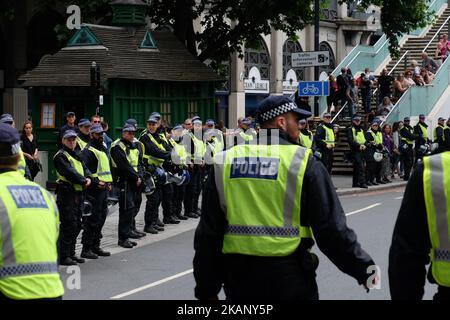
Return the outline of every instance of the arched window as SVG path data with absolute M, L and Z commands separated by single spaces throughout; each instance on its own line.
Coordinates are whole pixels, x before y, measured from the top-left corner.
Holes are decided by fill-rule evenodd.
M 263 80 L 270 80 L 270 59 L 269 52 L 266 45 L 264 40 L 261 38 L 258 48 L 245 48 L 245 78 L 248 78 L 249 70 L 253 67 L 257 67 L 260 72 L 261 78 Z
M 326 41 L 320 43 L 320 51 L 328 51 L 329 53 L 330 59 L 329 63 L 330 62 L 328 66 L 323 66 L 319 67 L 319 74 L 322 72 L 327 72 L 325 73 L 329 74 L 334 70 L 336 66 L 336 62 L 335 57 L 333 51 L 331 47 Z
M 304 68 L 293 68 L 292 66 L 291 57 L 292 53 L 299 52 L 303 52 L 303 51 L 300 44 L 296 41 L 294 41 L 289 39 L 284 43 L 283 48 L 283 79 L 286 79 L 286 75 L 289 70 L 291 69 L 295 71 L 297 78 L 298 82 L 299 81 L 304 79 Z

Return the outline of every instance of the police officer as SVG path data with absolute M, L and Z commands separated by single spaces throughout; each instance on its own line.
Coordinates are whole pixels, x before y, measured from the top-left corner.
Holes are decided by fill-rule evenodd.
M 172 186 L 167 181 L 167 175 L 163 168 L 164 162 L 171 160 L 171 152 L 165 148 L 160 134 L 158 131 L 158 122 L 161 120 L 154 116 L 147 119 L 147 130 L 145 134 L 141 136 L 140 141 L 144 146 L 144 158 L 146 161 L 147 171 L 155 176 L 156 188 L 154 192 L 147 196 L 145 215 L 145 225 L 144 232 L 156 234 L 160 231 L 164 231 L 164 225 L 158 225 L 158 212 L 160 204 L 163 203 L 163 224 L 178 224 L 180 220 L 172 218 L 173 210 L 172 204 L 173 192 Z M 164 192 L 168 193 L 164 198 Z
M 414 145 L 414 141 L 419 138 L 419 134 L 414 134 L 414 130 L 410 124 L 410 118 L 405 116 L 404 121 L 404 125 L 402 129 L 400 129 L 400 142 L 401 158 L 404 165 L 404 180 L 408 182 L 414 160 L 413 162 L 414 155 L 413 152 Z
M 185 215 L 190 218 L 198 218 L 201 213 L 198 205 L 199 199 L 202 189 L 202 177 L 205 164 L 203 158 L 206 151 L 203 139 L 202 121 L 200 119 L 193 117 L 193 127 L 188 134 L 183 137 L 183 144 L 188 155 L 188 165 L 190 177 L 190 181 L 186 188 L 184 203 Z
M 199 299 L 216 299 L 223 285 L 227 300 L 285 300 L 318 299 L 318 290 L 315 278 L 315 270 L 318 264 L 317 257 L 309 251 L 316 240 L 320 249 L 344 272 L 355 278 L 359 283 L 369 287 L 367 269 L 375 263 L 361 248 L 353 231 L 346 226 L 344 213 L 328 173 L 323 165 L 311 156 L 312 151 L 298 145 L 298 119 L 310 117 L 311 113 L 298 108 L 290 99 L 282 96 L 270 96 L 261 102 L 259 121 L 262 130 L 260 134 L 268 133 L 252 148 L 241 144 L 218 154 L 205 194 L 201 219 L 195 234 L 194 276 L 196 281 L 195 296 Z M 280 137 L 271 138 L 272 129 L 280 130 Z M 263 157 L 258 154 L 268 155 Z
M 314 138 L 314 142 L 317 149 L 321 154 L 321 160 L 324 165 L 327 169 L 330 175 L 332 171 L 333 159 L 333 151 L 336 143 L 335 136 L 333 128 L 333 124 L 331 124 L 332 117 L 330 113 L 325 113 L 323 117 L 323 121 L 318 127 Z
M 0 237 L 2 243 L 0 253 L 0 300 L 15 299 L 58 299 L 65 293 L 58 271 L 57 258 L 57 244 L 59 229 L 59 213 L 52 195 L 39 185 L 27 180 L 17 170 L 20 157 L 20 138 L 16 129 L 4 123 L 0 123 Z
M 17 171 L 20 173 L 26 178 L 31 181 L 33 180 L 25 159 L 24 155 L 22 151 L 20 151 L 20 157 Z M 0 123 L 3 123 L 9 125 L 14 128 L 15 128 L 15 124 L 14 119 L 10 114 L 3 114 L 0 118 Z
M 137 230 L 136 225 L 136 217 L 139 213 L 142 202 L 142 193 L 145 181 L 141 184 L 138 188 L 136 193 L 134 193 L 134 199 L 133 199 L 135 206 L 135 210 L 133 214 L 132 224 L 131 228 L 130 237 L 132 239 L 139 239 L 146 236 L 146 233 L 141 231 Z M 145 177 L 145 166 L 143 157 L 144 153 L 144 147 L 142 143 L 134 136 L 133 142 L 136 146 L 139 152 L 138 171 L 139 176 Z M 125 125 L 126 124 L 132 125 L 138 129 L 138 124 L 136 119 L 131 118 L 126 121 Z
M 187 153 L 182 143 L 183 135 L 183 126 L 178 124 L 172 129 L 171 134 L 171 139 L 173 146 L 172 157 L 175 157 L 175 161 L 178 166 L 183 169 L 187 169 Z M 183 202 L 185 194 L 186 185 L 185 183 L 178 186 L 174 185 L 174 191 L 173 202 L 174 214 L 178 219 L 182 220 L 187 219 L 186 212 L 183 215 Z
M 62 143 L 63 147 L 56 153 L 53 159 L 55 168 L 58 176 L 57 183 L 57 203 L 61 218 L 60 241 L 60 263 L 63 265 L 74 265 L 78 263 L 83 263 L 85 259 L 79 258 L 75 255 L 76 240 L 81 228 L 82 210 L 84 206 L 84 190 L 92 185 L 92 175 L 83 162 L 76 150 L 77 143 L 76 139 L 78 135 L 72 130 L 67 130 L 63 136 Z
M 79 130 L 79 132 L 77 138 L 77 151 L 80 151 L 84 149 L 88 144 L 90 140 L 90 133 L 91 123 L 89 119 L 81 119 L 78 124 Z
M 138 244 L 130 239 L 133 235 L 132 230 L 133 218 L 136 211 L 135 195 L 143 182 L 143 178 L 139 171 L 139 150 L 134 140 L 137 129 L 135 126 L 126 123 L 122 130 L 122 138 L 113 142 L 111 149 L 111 163 L 113 168 L 116 184 L 120 190 L 119 201 L 119 210 L 118 245 L 125 248 L 132 248 Z
M 450 222 L 448 218 L 449 206 L 448 191 L 450 187 L 450 152 L 445 152 L 423 158 L 423 163 L 419 163 L 414 171 L 406 188 L 403 200 L 395 226 L 389 256 L 389 279 L 391 296 L 393 300 L 419 300 L 423 298 L 426 273 L 426 265 L 430 263 L 427 278 L 429 282 L 438 286 L 437 292 L 434 296 L 434 300 L 450 300 Z
M 368 187 L 366 183 L 365 172 L 365 153 L 367 146 L 364 130 L 361 126 L 361 118 L 357 113 L 353 117 L 351 126 L 347 131 L 347 138 L 350 148 L 352 156 L 353 166 L 353 182 L 352 187 L 358 187 L 362 188 L 367 189 Z
M 445 151 L 446 149 L 446 143 L 444 131 L 445 129 L 444 123 L 445 125 L 445 119 L 439 116 L 438 121 L 438 125 L 435 127 L 434 132 L 434 143 L 437 143 L 438 146 L 434 153 L 439 153 Z
M 100 256 L 110 256 L 110 253 L 105 251 L 100 248 L 100 244 L 102 236 L 101 232 L 107 216 L 108 210 L 108 205 L 107 201 L 108 193 L 112 188 L 112 184 L 113 180 L 109 161 L 105 147 L 103 143 L 103 127 L 99 124 L 94 124 L 90 130 L 91 139 L 88 145 L 81 151 L 81 156 L 86 166 L 92 174 L 93 179 L 91 187 L 87 190 L 86 198 L 92 205 L 92 214 L 86 218 L 82 238 L 83 247 L 81 257 L 89 259 L 96 259 Z
M 383 149 L 383 145 L 382 134 L 380 128 L 380 123 L 378 119 L 374 119 L 371 124 L 371 128 L 367 131 L 365 135 L 367 146 L 366 156 L 367 168 L 367 180 L 366 184 L 370 186 L 373 185 L 386 184 L 381 178 L 381 170 L 382 168 L 381 161 L 375 161 L 375 153 L 382 153 Z
M 57 147 L 62 147 L 61 142 L 62 144 L 62 138 L 64 133 L 68 130 L 72 130 L 76 132 L 77 134 L 79 131 L 78 126 L 75 125 L 76 117 L 75 113 L 72 111 L 70 111 L 65 114 L 66 124 L 61 127 L 59 131 L 57 145 L 59 146 Z
M 313 143 L 313 134 L 308 128 L 306 119 L 301 119 L 298 124 L 299 132 L 299 144 L 304 147 L 310 149 L 312 149 Z
M 239 122 L 239 126 L 235 133 L 234 145 L 245 143 L 249 143 L 253 140 L 255 136 L 255 132 L 253 131 L 251 127 L 252 121 L 253 120 L 248 117 L 246 117 Z
M 428 126 L 425 122 L 426 117 L 424 117 L 426 116 L 422 114 L 420 115 L 419 116 L 419 121 L 415 127 L 414 125 L 414 133 L 418 135 L 419 137 L 416 141 L 415 146 L 416 154 L 415 163 L 423 158 L 423 154 L 420 150 L 420 147 L 431 142 L 429 138 L 428 130 Z

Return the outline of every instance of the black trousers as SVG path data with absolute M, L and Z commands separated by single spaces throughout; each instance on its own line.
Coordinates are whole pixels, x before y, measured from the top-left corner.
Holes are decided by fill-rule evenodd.
M 174 215 L 173 201 L 174 193 L 174 188 L 172 183 L 170 183 L 163 186 L 162 187 L 162 201 L 163 215 L 164 219 L 168 219 Z
M 105 223 L 108 211 L 107 200 L 108 194 L 108 190 L 104 189 L 94 189 L 96 190 L 91 190 L 86 194 L 86 198 L 90 201 L 93 207 L 92 214 L 84 219 L 84 229 L 82 237 L 83 250 L 90 250 L 94 248 L 99 248 L 102 236 L 101 231 Z
M 225 265 L 226 275 L 224 289 L 227 300 L 232 301 L 286 301 L 309 300 L 318 300 L 319 296 L 316 278 L 315 268 L 304 267 L 301 260 L 293 258 L 284 258 L 280 259 L 263 257 L 234 257 L 231 259 L 226 259 Z
M 135 214 L 136 210 L 135 201 L 135 193 L 137 193 L 138 188 L 134 185 L 126 184 L 120 188 L 119 203 L 119 218 L 118 235 L 119 241 L 123 241 L 129 238 L 132 228 L 133 218 Z
M 146 207 L 144 217 L 145 222 L 145 226 L 149 226 L 156 225 L 158 217 L 158 212 L 162 199 L 162 188 L 161 186 L 157 186 L 155 190 L 151 195 L 147 195 Z
M 377 162 L 373 160 L 368 160 L 367 163 L 367 180 L 368 182 L 381 181 L 381 172 L 382 164 L 381 162 Z
M 333 161 L 333 150 L 325 149 L 327 150 L 320 150 L 320 151 L 322 155 L 321 162 L 323 163 L 327 170 L 330 175 L 331 175 L 332 171 Z
M 413 150 L 411 146 L 406 150 L 403 150 L 401 156 L 401 161 L 403 162 L 404 168 L 404 180 L 407 181 L 408 181 L 411 173 L 411 171 L 413 164 Z
M 135 222 L 136 217 L 138 214 L 139 213 L 142 202 L 142 184 L 139 188 L 138 186 L 136 193 L 134 194 L 134 198 L 135 210 L 133 214 L 132 225 L 132 230 L 136 230 L 136 220 Z
M 81 229 L 82 224 L 81 223 L 82 214 L 81 207 L 83 203 L 83 196 L 81 192 L 75 192 L 72 188 L 59 185 L 57 191 L 57 204 L 60 216 L 59 254 L 60 259 L 63 260 L 68 257 L 75 256 L 75 251 L 76 241 Z
M 184 198 L 186 189 L 186 186 L 174 186 L 173 206 L 174 214 L 174 215 L 178 216 L 182 215 L 183 203 Z
M 353 153 L 352 151 L 353 163 L 353 187 L 360 185 L 362 185 L 366 183 L 365 172 L 365 157 L 363 152 L 359 151 L 354 151 Z
M 199 165 L 194 165 L 194 167 L 189 170 L 191 177 L 190 183 L 186 187 L 184 199 L 184 204 L 185 214 L 192 213 L 196 213 L 198 208 L 198 201 L 201 191 L 201 169 Z

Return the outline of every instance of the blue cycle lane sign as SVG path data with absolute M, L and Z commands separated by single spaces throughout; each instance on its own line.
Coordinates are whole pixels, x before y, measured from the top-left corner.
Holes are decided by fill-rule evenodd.
M 327 81 L 300 81 L 299 83 L 299 87 L 298 92 L 299 96 L 329 96 L 330 92 L 329 82 Z

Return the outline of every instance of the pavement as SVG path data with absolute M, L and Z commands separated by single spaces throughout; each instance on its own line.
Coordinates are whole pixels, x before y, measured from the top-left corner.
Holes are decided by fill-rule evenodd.
M 359 188 L 352 188 L 352 176 L 344 175 L 333 175 L 332 178 L 333 183 L 337 189 L 337 193 L 339 196 L 344 195 L 361 194 L 369 192 L 384 190 L 402 187 L 406 186 L 407 182 L 400 178 L 396 176 L 392 181 L 392 183 L 381 185 L 375 186 L 371 186 L 367 189 Z
M 124 249 L 117 246 L 117 211 L 113 207 L 104 230 L 104 247 L 113 253 L 112 256 L 95 260 L 89 260 L 79 267 L 80 286 L 73 286 L 74 268 L 60 267 L 60 272 L 66 288 L 64 299 L 71 300 L 102 300 L 106 299 L 123 300 L 193 300 L 195 283 L 192 272 L 192 261 L 194 254 L 193 239 L 198 219 L 190 219 L 179 224 L 167 226 L 166 231 L 156 235 L 150 235 L 138 241 L 138 246 L 133 249 Z M 394 225 L 403 196 L 404 187 L 396 187 L 388 190 L 374 189 L 364 194 L 341 195 L 340 199 L 347 217 L 347 223 L 356 233 L 363 249 L 369 253 L 381 270 L 381 287 L 368 293 L 352 278 L 338 270 L 318 248 L 314 247 L 313 251 L 319 256 L 320 264 L 316 274 L 321 300 L 385 300 L 390 299 L 387 271 L 388 265 L 388 254 Z M 436 286 L 426 283 L 424 299 L 431 299 L 436 290 Z M 137 221 L 138 228 L 143 227 L 142 208 Z M 344 186 L 349 181 L 334 178 L 337 185 Z M 218 297 L 224 298 L 223 291 Z
M 119 216 L 118 211 L 118 204 L 109 208 L 109 214 L 102 232 L 103 236 L 102 243 L 102 249 L 109 251 L 113 254 L 130 250 L 117 246 L 118 232 L 118 220 Z M 369 187 L 369 189 L 351 188 L 352 182 L 352 176 L 346 176 L 334 175 L 332 178 L 333 183 L 338 189 L 336 190 L 339 196 L 365 193 L 370 192 L 374 192 L 382 190 L 403 187 L 407 183 L 400 179 L 396 179 L 390 184 Z M 147 245 L 169 238 L 173 236 L 194 229 L 198 223 L 198 219 L 189 219 L 177 225 L 165 225 L 165 232 L 161 232 L 155 235 L 149 234 L 145 237 L 137 240 L 139 246 Z M 141 208 L 136 218 L 136 223 L 137 229 L 142 231 L 144 227 L 144 216 L 146 200 L 144 196 Z M 80 253 L 82 248 L 81 241 L 81 232 L 77 244 L 77 252 Z M 162 222 L 162 210 L 160 206 L 160 219 Z

